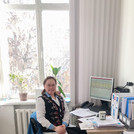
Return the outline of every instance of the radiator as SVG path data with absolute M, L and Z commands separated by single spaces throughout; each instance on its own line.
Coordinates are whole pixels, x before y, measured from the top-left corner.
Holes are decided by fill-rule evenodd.
M 28 125 L 30 121 L 30 117 L 31 113 L 35 112 L 35 109 L 17 109 L 15 110 L 16 114 L 16 120 L 17 134 L 27 134 L 28 126 Z

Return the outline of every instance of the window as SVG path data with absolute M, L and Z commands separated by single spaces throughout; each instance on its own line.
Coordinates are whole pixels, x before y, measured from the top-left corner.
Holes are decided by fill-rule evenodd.
M 43 33 L 43 45 L 44 51 L 43 49 L 44 55 L 44 70 L 48 70 L 44 73 L 47 75 L 49 75 L 51 74 L 49 70 L 50 70 L 50 65 L 57 66 L 55 67 L 62 66 L 62 69 L 60 73 L 61 75 L 60 80 L 63 84 L 64 82 L 63 88 L 65 92 L 69 92 L 69 73 L 70 68 L 69 61 L 70 57 L 69 52 L 69 19 L 68 21 L 69 16 L 69 12 L 67 11 L 54 11 L 50 10 L 52 11 L 43 11 L 42 14 Z
M 69 0 L 41 0 L 42 3 L 69 3 Z
M 11 12 L 7 12 L 6 16 L 7 16 L 5 25 L 7 34 L 6 40 L 8 45 L 8 51 L 9 63 L 9 67 L 10 73 L 21 74 L 27 75 L 25 76 L 28 77 L 28 88 L 29 88 L 31 92 L 33 92 L 33 88 L 31 87 L 36 87 L 36 85 L 38 85 L 39 78 L 38 77 L 38 72 L 39 66 L 38 68 L 37 45 L 37 37 L 36 30 L 37 32 L 36 25 L 36 18 L 35 11 L 9 11 Z M 14 91 L 17 92 L 17 89 Z
M 63 88 L 65 93 L 70 93 L 70 64 L 69 31 L 69 0 L 65 0 L 63 1 L 59 0 L 51 1 L 47 5 L 48 1 L 46 0 L 7 0 L 3 0 L 4 7 L 1 12 L 2 18 L 2 22 L 4 26 L 4 38 L 0 40 L 5 43 L 2 47 L 6 46 L 6 49 L 1 49 L 5 51 L 5 53 L 0 55 L 3 60 L 6 54 L 8 63 L 3 61 L 2 64 L 6 66 L 6 71 L 2 74 L 7 77 L 11 73 L 21 74 L 25 74 L 28 78 L 28 83 L 27 81 L 29 92 L 34 93 L 36 88 L 42 87 L 42 83 L 45 77 L 52 74 L 50 65 L 57 67 L 61 66 L 61 70 L 59 76 L 59 78 L 63 84 Z M 17 91 L 12 84 L 10 88 L 13 94 L 17 92 Z M 8 83 L 4 80 L 5 84 Z
M 6 4 L 35 4 L 35 0 L 4 0 L 2 1 Z

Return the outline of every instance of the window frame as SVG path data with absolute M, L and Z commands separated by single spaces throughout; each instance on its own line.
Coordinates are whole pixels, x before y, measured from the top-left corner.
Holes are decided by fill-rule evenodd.
M 35 0 L 35 4 L 3 4 L 3 8 L 5 11 L 5 9 L 9 11 L 17 11 L 30 10 L 28 11 L 32 10 L 36 12 L 36 18 L 37 34 L 37 39 L 38 57 L 39 73 L 39 85 L 41 88 L 44 78 L 45 74 L 44 73 L 44 67 L 43 50 L 43 41 L 42 24 L 42 11 L 47 10 L 68 10 L 69 12 L 69 3 L 41 3 L 41 0 Z

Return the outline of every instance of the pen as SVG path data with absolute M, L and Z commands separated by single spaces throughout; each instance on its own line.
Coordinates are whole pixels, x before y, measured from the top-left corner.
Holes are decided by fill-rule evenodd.
M 91 119 L 85 119 L 88 120 L 94 120 L 94 118 L 89 118 Z

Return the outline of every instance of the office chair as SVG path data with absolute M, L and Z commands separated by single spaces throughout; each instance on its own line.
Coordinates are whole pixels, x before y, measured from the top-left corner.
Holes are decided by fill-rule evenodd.
M 42 132 L 42 128 L 41 124 L 37 121 L 36 114 L 36 112 L 33 112 L 30 117 L 30 122 L 27 134 L 57 134 L 57 133 L 51 130 L 47 130 L 46 132 Z M 45 129 L 44 128 L 44 130 L 45 130 Z
M 32 129 L 34 134 L 38 134 L 37 133 L 39 129 L 37 125 L 37 123 L 35 119 L 34 118 L 30 118 L 31 126 L 32 124 Z
M 27 134 L 43 134 L 42 129 L 41 131 L 41 126 L 37 120 L 36 116 L 36 112 L 33 112 L 30 116 L 30 122 L 28 128 Z

